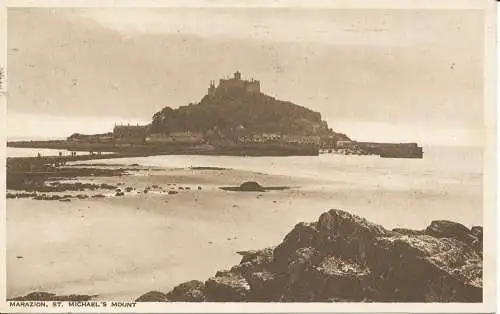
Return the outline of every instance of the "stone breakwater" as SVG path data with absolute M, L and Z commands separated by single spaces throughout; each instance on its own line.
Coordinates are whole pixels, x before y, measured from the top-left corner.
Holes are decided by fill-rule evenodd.
M 139 297 L 136 302 L 482 302 L 482 227 L 468 228 L 458 223 L 447 221 L 434 221 L 424 230 L 395 229 L 390 230 L 342 210 L 330 210 L 320 216 L 318 221 L 311 223 L 298 223 L 278 246 L 255 251 L 239 252 L 243 257 L 240 263 L 228 270 L 220 271 L 204 282 L 194 280 L 180 284 L 168 293 L 152 291 Z

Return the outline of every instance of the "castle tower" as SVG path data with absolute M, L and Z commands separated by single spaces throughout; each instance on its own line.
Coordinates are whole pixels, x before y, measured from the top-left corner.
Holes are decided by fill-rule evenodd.
M 211 80 L 210 83 L 210 85 L 208 89 L 208 95 L 213 96 L 215 95 L 216 88 L 215 87 L 215 81 Z
M 251 81 L 247 82 L 246 81 L 245 88 L 246 92 L 253 93 L 260 93 L 260 82 L 257 80 L 251 79 Z
M 237 70 L 234 74 L 234 79 L 236 80 L 240 80 L 241 78 L 241 73 L 238 71 Z

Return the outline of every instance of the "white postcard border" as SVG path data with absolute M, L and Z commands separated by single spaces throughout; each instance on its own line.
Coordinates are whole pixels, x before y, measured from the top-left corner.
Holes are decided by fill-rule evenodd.
M 368 0 L 334 1 L 312 0 L 308 1 L 288 0 L 256 0 L 252 1 L 206 0 L 167 1 L 153 0 L 125 0 L 121 1 L 103 0 L 75 0 L 71 1 L 57 0 L 41 0 L 37 1 L 19 0 L 10 0 L 6 2 L 7 7 L 156 7 L 228 7 L 318 7 L 358 9 L 364 8 L 423 9 L 473 9 L 484 10 L 486 23 L 485 60 L 485 126 L 487 146 L 485 153 L 484 198 L 484 242 L 483 303 L 333 303 L 329 304 L 321 303 L 136 303 L 135 308 L 96 308 L 86 307 L 80 308 L 68 307 L 68 302 L 63 302 L 61 307 L 21 307 L 9 307 L 5 301 L 6 273 L 5 261 L 6 249 L 6 208 L 5 193 L 2 193 L 0 231 L 4 235 L 0 237 L 1 258 L 2 264 L 0 298 L 0 312 L 19 313 L 57 313 L 80 312 L 97 313 L 101 312 L 114 313 L 124 312 L 147 313 L 165 312 L 188 313 L 195 312 L 218 313 L 240 312 L 244 313 L 269 312 L 347 312 L 411 312 L 434 313 L 438 312 L 469 313 L 494 312 L 496 308 L 497 286 L 496 276 L 497 256 L 496 246 L 497 234 L 496 230 L 497 168 L 497 139 L 496 78 L 495 73 L 496 65 L 496 22 L 497 14 L 494 1 L 486 0 L 448 0 L 444 1 Z M 0 149 L 0 156 L 6 161 L 6 96 L 2 93 L 0 97 L 0 120 L 0 133 L 4 140 Z M 6 8 L 2 6 L 0 13 L 0 65 L 6 65 L 6 23 L 7 15 Z M 0 188 L 5 192 L 5 171 L 2 170 Z

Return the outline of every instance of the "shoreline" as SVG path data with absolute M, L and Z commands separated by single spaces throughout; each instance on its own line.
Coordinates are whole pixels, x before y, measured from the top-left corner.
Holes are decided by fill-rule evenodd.
M 316 178 L 309 178 L 286 175 L 275 175 L 215 166 L 197 167 L 159 167 L 131 164 L 127 158 L 121 164 L 113 161 L 66 165 L 67 168 L 115 169 L 132 167 L 138 170 L 118 176 L 100 176 L 78 177 L 70 182 L 95 185 L 106 184 L 116 186 L 125 193 L 117 197 L 114 189 L 104 198 L 73 198 L 68 202 L 22 199 L 7 199 L 8 238 L 7 263 L 8 267 L 7 290 L 9 298 L 35 291 L 52 291 L 58 295 L 75 293 L 86 294 L 99 294 L 101 298 L 119 300 L 132 300 L 142 293 L 151 290 L 168 291 L 181 282 L 192 279 L 204 280 L 213 274 L 213 269 L 223 269 L 237 263 L 240 258 L 236 251 L 253 250 L 279 243 L 287 232 L 299 221 L 311 221 L 328 208 L 345 208 L 387 227 L 422 228 L 432 219 L 453 219 L 469 226 L 478 225 L 481 218 L 467 210 L 466 202 L 462 201 L 462 208 L 435 204 L 432 199 L 416 199 L 412 191 L 386 191 L 382 193 L 369 187 L 353 189 L 350 184 Z M 237 186 L 246 181 L 255 181 L 265 187 L 287 186 L 291 188 L 281 191 L 253 192 L 222 191 L 220 187 Z M 99 190 L 68 192 L 48 192 L 45 194 L 100 194 Z M 449 194 L 453 198 L 465 197 L 459 194 Z M 144 190 L 155 185 L 160 188 L 151 188 L 144 194 Z M 136 189 L 127 193 L 126 187 Z M 416 209 L 412 215 L 410 208 Z
M 25 141 L 7 142 L 7 147 L 54 149 L 63 149 L 73 151 L 104 151 L 125 154 L 134 154 L 147 156 L 158 155 L 176 155 L 239 156 L 317 156 L 321 153 L 341 153 L 347 155 L 376 155 L 382 158 L 400 158 L 423 159 L 423 148 L 416 143 L 391 143 L 350 141 L 342 146 L 325 146 L 301 143 L 282 143 L 278 142 L 260 143 L 230 143 L 214 145 L 208 144 L 189 145 L 183 144 L 150 144 L 139 142 L 135 143 L 117 142 L 72 142 L 65 140 L 57 140 L 53 141 Z
M 300 222 L 286 235 L 281 243 L 261 249 L 235 252 L 242 257 L 240 263 L 211 274 L 205 282 L 195 279 L 177 285 L 166 294 L 155 289 L 134 298 L 135 302 L 371 302 L 482 302 L 483 271 L 482 258 L 483 226 L 475 226 L 470 229 L 453 221 L 432 221 L 425 229 L 417 230 L 398 228 L 390 230 L 345 211 L 332 209 L 322 214 L 317 221 L 310 223 Z M 69 294 L 57 295 L 53 293 L 37 291 L 22 296 L 10 297 L 7 301 L 71 301 L 108 300 L 101 295 Z
M 185 155 L 230 156 L 315 156 L 319 155 L 319 148 L 314 145 L 304 144 L 285 144 L 275 143 L 253 144 L 242 144 L 210 145 L 206 144 L 194 145 L 172 145 L 156 144 L 116 142 L 105 143 L 91 142 L 74 143 L 64 140 L 57 140 L 55 141 L 29 141 L 7 142 L 7 147 L 20 148 L 61 149 L 72 151 L 112 152 L 122 154 L 133 154 L 146 156 L 165 155 Z

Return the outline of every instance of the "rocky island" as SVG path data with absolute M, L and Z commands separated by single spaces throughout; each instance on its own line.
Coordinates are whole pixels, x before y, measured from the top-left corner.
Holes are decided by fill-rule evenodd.
M 365 155 L 370 154 L 388 157 L 422 158 L 422 148 L 415 143 L 397 143 L 391 144 L 358 142 L 352 140 L 345 134 L 333 131 L 322 118 L 320 113 L 287 101 L 282 101 L 261 92 L 260 81 L 252 79 L 248 80 L 242 79 L 241 73 L 237 71 L 232 77 L 220 79 L 218 85 L 211 81 L 206 94 L 198 103 L 194 103 L 174 109 L 168 106 L 153 115 L 151 124 L 145 125 L 115 125 L 112 132 L 89 135 L 75 133 L 65 140 L 53 141 L 19 141 L 6 143 L 11 147 L 64 149 L 75 151 L 102 152 L 114 152 L 124 154 L 150 155 L 169 154 L 271 156 L 311 156 L 318 155 L 320 151 Z

